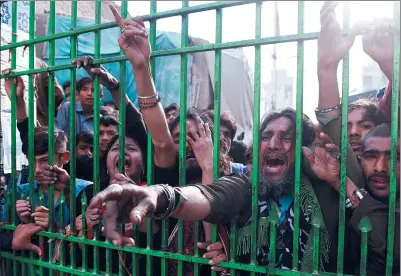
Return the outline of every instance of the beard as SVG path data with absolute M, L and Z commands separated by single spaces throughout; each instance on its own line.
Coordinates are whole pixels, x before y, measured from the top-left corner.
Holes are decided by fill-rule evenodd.
M 265 176 L 262 169 L 260 169 L 259 179 L 259 196 L 263 198 L 270 198 L 276 201 L 278 201 L 280 197 L 287 195 L 293 192 L 295 180 L 295 169 L 293 165 L 286 171 L 282 179 L 278 180 L 272 180 Z

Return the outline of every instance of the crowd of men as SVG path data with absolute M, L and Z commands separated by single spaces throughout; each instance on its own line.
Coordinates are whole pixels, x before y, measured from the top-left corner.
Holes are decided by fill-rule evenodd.
M 186 140 L 185 173 L 187 186 L 179 188 L 180 178 L 178 161 L 180 130 L 179 105 L 173 104 L 163 109 L 150 72 L 150 47 L 147 33 L 142 20 L 122 19 L 115 7 L 111 9 L 121 30 L 118 42 L 134 69 L 138 93 L 139 111 L 127 97 L 120 99 L 119 81 L 102 67 L 93 65 L 91 56 L 80 57 L 73 61 L 77 68 L 84 68 L 89 76 L 79 80 L 76 85 L 76 103 L 70 102 L 70 82 L 62 86 L 56 85 L 56 100 L 60 92 L 67 99 L 56 101 L 56 111 L 50 111 L 42 104 L 34 132 L 35 178 L 33 200 L 35 206 L 30 206 L 29 184 L 19 185 L 17 193 L 16 212 L 21 223 L 14 233 L 2 232 L 1 250 L 31 250 L 48 258 L 48 247 L 39 244 L 34 234 L 48 229 L 51 221 L 55 231 L 70 235 L 93 237 L 97 230 L 101 239 L 110 241 L 117 246 L 133 246 L 146 247 L 147 216 L 152 218 L 153 249 L 179 253 L 177 220 L 184 220 L 184 254 L 194 255 L 195 221 L 202 221 L 198 246 L 205 258 L 210 259 L 209 265 L 201 265 L 200 275 L 209 275 L 211 269 L 224 275 L 228 272 L 217 264 L 234 258 L 238 262 L 250 263 L 251 225 L 257 224 L 257 265 L 264 266 L 271 264 L 276 268 L 288 270 L 294 269 L 293 254 L 294 220 L 299 219 L 298 270 L 311 273 L 313 269 L 313 231 L 315 222 L 320 221 L 319 267 L 321 271 L 336 272 L 339 216 L 341 121 L 341 105 L 337 76 L 338 65 L 352 46 L 356 35 L 366 28 L 368 32 L 363 35 L 363 51 L 376 61 L 390 83 L 376 99 L 361 99 L 348 105 L 348 150 L 347 159 L 344 273 L 359 275 L 361 252 L 361 220 L 369 227 L 367 275 L 385 275 L 386 266 L 389 201 L 390 193 L 391 117 L 393 66 L 393 41 L 400 37 L 391 20 L 382 19 L 354 26 L 345 37 L 335 15 L 336 2 L 324 2 L 320 15 L 321 28 L 318 44 L 317 80 L 319 84 L 319 101 L 316 110 L 317 126 L 305 114 L 302 119 L 302 163 L 299 194 L 300 202 L 299 217 L 295 217 L 294 199 L 296 146 L 296 112 L 291 108 L 269 112 L 261 121 L 259 133 L 259 163 L 253 165 L 252 158 L 253 145 L 245 145 L 235 140 L 237 128 L 235 120 L 227 111 L 221 115 L 220 136 L 220 179 L 213 181 L 213 151 L 214 111 L 189 109 L 186 119 Z M 93 186 L 93 138 L 94 76 L 98 76 L 102 86 L 111 91 L 114 102 L 101 107 L 99 137 L 100 162 L 99 167 L 100 193 L 95 194 Z M 23 152 L 28 155 L 28 118 L 24 98 L 24 84 L 20 77 L 6 80 L 6 91 L 10 95 L 11 81 L 15 80 L 17 101 L 17 125 L 23 145 Z M 400 240 L 399 185 L 400 181 L 399 142 L 398 137 L 396 179 L 396 208 L 394 230 L 394 259 L 392 275 L 400 275 Z M 76 186 L 73 195 L 70 190 L 69 159 L 70 107 L 75 103 L 76 155 Z M 118 126 L 120 101 L 125 101 L 126 109 L 124 174 L 120 173 Z M 54 133 L 54 164 L 49 166 L 49 153 L 47 118 L 49 112 L 55 112 L 56 129 Z M 250 175 L 253 169 L 259 171 L 257 221 L 252 221 L 252 197 Z M 147 186 L 147 133 L 152 137 L 154 171 L 153 180 L 155 184 L 169 184 Z M 270 248 L 270 233 L 267 217 L 277 216 L 276 249 Z M 169 234 L 167 247 L 161 244 L 162 219 L 169 219 Z M 93 259 L 93 250 L 88 246 L 88 268 L 92 269 L 96 261 L 103 272 L 107 262 Z M 72 199 L 76 201 L 75 232 L 71 232 L 69 204 Z M 44 87 L 36 87 L 41 103 L 47 103 L 46 92 L 48 87 L 44 81 Z M 176 260 L 168 260 L 168 275 L 177 275 L 178 267 Z M 83 250 L 80 246 L 75 257 L 65 252 L 67 264 L 73 257 L 78 265 L 82 265 L 80 256 Z M 121 257 L 114 251 L 112 257 L 112 270 L 117 273 Z M 236 241 L 231 241 L 229 232 L 233 219 L 238 230 Z M 192 262 L 184 262 L 184 275 L 193 275 L 194 268 Z M 212 244 L 212 224 L 218 225 L 218 241 Z M 154 258 L 153 275 L 160 275 L 160 259 Z M 48 193 L 50 185 L 54 185 L 54 203 L 49 203 Z M 85 214 L 81 213 L 84 194 L 89 204 Z M 236 244 L 235 256 L 229 256 L 230 241 Z M 146 272 L 146 262 L 138 262 L 141 275 Z M 54 204 L 54 217 L 49 219 L 49 204 Z M 133 225 L 138 225 L 139 233 L 133 241 Z M 57 251 L 52 262 L 58 262 L 61 254 Z M 130 259 L 125 258 L 124 267 L 132 266 Z M 99 247 L 101 259 L 105 249 Z M 120 229 L 120 223 L 125 224 L 124 230 Z M 273 249 L 276 259 L 271 259 Z M 85 220 L 86 230 L 81 224 Z M 249 275 L 244 271 L 239 275 Z M 39 198 L 43 191 L 44 199 Z

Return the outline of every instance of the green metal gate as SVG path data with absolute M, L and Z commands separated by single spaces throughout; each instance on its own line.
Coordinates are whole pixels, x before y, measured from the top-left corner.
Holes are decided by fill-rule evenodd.
M 221 50 L 226 49 L 252 46 L 255 50 L 254 79 L 254 98 L 253 163 L 257 166 L 259 158 L 260 93 L 261 87 L 261 45 L 289 42 L 297 42 L 297 52 L 296 109 L 297 115 L 296 138 L 295 218 L 299 218 L 300 199 L 301 153 L 303 94 L 304 41 L 318 38 L 318 33 L 304 33 L 304 1 L 298 2 L 298 34 L 273 37 L 261 37 L 261 13 L 263 1 L 235 1 L 231 2 L 221 1 L 189 7 L 188 1 L 182 1 L 182 8 L 157 13 L 157 1 L 152 0 L 149 14 L 143 17 L 143 21 L 150 21 L 150 43 L 154 50 L 156 39 L 156 20 L 179 15 L 182 19 L 181 48 L 169 50 L 153 51 L 151 61 L 153 77 L 155 57 L 174 55 L 181 55 L 180 116 L 180 185 L 185 187 L 185 148 L 187 97 L 187 54 L 203 51 L 215 51 L 214 104 L 215 108 L 214 155 L 214 179 L 219 177 L 220 120 L 221 78 Z M 50 6 L 49 35 L 35 38 L 35 1 L 30 1 L 29 40 L 17 42 L 17 1 L 12 1 L 12 44 L 0 46 L 0 51 L 11 51 L 11 68 L 16 69 L 16 47 L 29 47 L 29 70 L 13 72 L 6 77 L 29 75 L 29 105 L 29 132 L 34 133 L 34 83 L 33 74 L 69 69 L 71 73 L 71 83 L 76 83 L 76 68 L 73 64 L 55 65 L 55 39 L 71 37 L 71 59 L 77 58 L 77 35 L 90 32 L 95 32 L 95 49 L 94 64 L 120 62 L 120 95 L 122 99 L 125 94 L 126 59 L 122 51 L 118 57 L 100 58 L 101 30 L 118 26 L 115 22 L 101 23 L 101 1 L 96 1 L 95 25 L 88 27 L 77 29 L 77 1 L 72 1 L 71 14 L 71 31 L 55 34 L 56 1 L 52 0 Z M 194 256 L 183 255 L 183 221 L 179 222 L 179 253 L 168 253 L 152 249 L 151 221 L 148 221 L 147 248 L 118 248 L 107 242 L 100 242 L 98 235 L 90 239 L 85 235 L 81 238 L 54 233 L 54 225 L 50 219 L 49 231 L 37 233 L 41 239 L 52 239 L 63 240 L 62 247 L 72 244 L 71 251 L 74 257 L 78 244 L 94 247 L 94 271 L 89 271 L 86 266 L 78 267 L 73 257 L 70 264 L 65 265 L 65 256 L 61 255 L 60 265 L 34 258 L 33 254 L 26 256 L 0 252 L 12 274 L 16 275 L 19 263 L 28 264 L 21 266 L 23 276 L 29 268 L 30 275 L 36 275 L 37 268 L 42 276 L 44 267 L 49 269 L 49 275 L 98 275 L 111 274 L 109 265 L 106 272 L 99 270 L 99 263 L 104 257 L 108 265 L 112 249 L 124 252 L 126 257 L 132 257 L 132 275 L 138 275 L 136 268 L 139 255 L 146 255 L 147 276 L 152 274 L 152 264 L 155 258 L 161 258 L 161 268 L 160 275 L 167 275 L 167 259 L 177 259 L 181 276 L 183 261 L 195 263 L 195 276 L 199 271 L 199 264 L 208 264 L 208 261 L 200 256 L 196 247 Z M 391 145 L 391 188 L 389 203 L 388 240 L 386 275 L 391 276 L 393 263 L 394 227 L 396 192 L 396 154 L 398 127 L 399 77 L 399 41 L 395 40 L 393 93 Z M 343 63 L 342 112 L 341 179 L 339 221 L 339 232 L 337 275 L 343 275 L 343 266 L 345 223 L 345 198 L 347 143 L 347 114 L 349 82 L 349 58 L 347 55 Z M 224 8 L 249 4 L 256 3 L 256 26 L 254 39 L 222 43 L 222 21 Z M 243 270 L 253 273 L 267 273 L 275 275 L 309 275 L 298 271 L 299 219 L 294 221 L 293 252 L 293 270 L 289 271 L 280 270 L 270 266 L 266 267 L 256 266 L 256 251 L 257 225 L 253 222 L 251 233 L 251 264 L 235 263 L 235 242 L 231 242 L 230 251 L 231 259 L 221 265 L 235 275 L 235 271 Z M 216 10 L 216 43 L 188 48 L 188 15 L 209 10 Z M 1 225 L 1 229 L 16 230 L 16 211 L 16 88 L 14 83 L 12 89 L 12 183 L 12 193 L 8 193 L 7 202 L 11 215 L 7 224 Z M 95 192 L 99 192 L 99 115 L 94 120 L 94 165 L 93 180 Z M 35 68 L 34 44 L 49 41 L 49 68 Z M 70 190 L 71 196 L 75 195 L 76 156 L 75 147 L 76 130 L 73 126 L 70 131 L 71 175 Z M 258 169 L 252 171 L 252 221 L 257 222 Z M 124 146 L 125 104 L 122 100 L 120 106 L 120 161 L 124 158 Z M 361 265 L 361 275 L 366 273 L 368 230 L 362 230 Z M 54 75 L 49 73 L 49 110 L 54 110 Z M 99 79 L 95 77 L 94 114 L 99 114 Z M 29 166 L 30 200 L 33 207 L 34 177 L 34 166 Z M 71 231 L 75 233 L 75 200 L 70 200 Z M 29 135 L 29 164 L 34 164 L 34 136 Z M 335 275 L 319 271 L 319 254 L 313 254 L 314 274 Z M 49 120 L 49 144 L 53 144 L 54 116 L 50 113 Z M 314 224 L 314 253 L 319 245 L 319 226 Z M 152 158 L 148 158 L 148 185 L 153 184 L 152 165 Z M 75 125 L 75 105 L 70 105 L 70 123 Z M 273 249 L 272 256 L 275 254 L 276 231 L 272 231 L 270 242 Z M 127 1 L 121 1 L 122 18 L 127 18 Z M 344 29 L 349 28 L 349 13 L 344 13 Z M 394 16 L 399 18 L 399 2 L 395 1 Z M 49 147 L 49 163 L 53 164 L 54 149 Z M 99 247 L 107 248 L 106 256 L 99 256 Z M 152 156 L 151 140 L 148 136 L 148 156 Z M 162 244 L 166 246 L 168 234 L 164 229 Z M 75 85 L 71 89 L 71 102 L 75 102 Z M 50 260 L 53 256 L 54 243 L 49 243 Z M 54 196 L 54 187 L 50 186 L 49 197 L 51 202 Z M 49 217 L 53 217 L 55 207 L 50 203 Z M 236 241 L 236 230 L 231 231 L 231 240 Z M 126 274 L 125 268 L 120 264 L 120 275 Z M 214 225 L 213 238 L 216 242 L 217 231 Z M 276 221 L 271 221 L 272 229 L 276 229 Z M 88 203 L 83 201 L 83 214 Z M 124 162 L 120 162 L 120 170 L 123 171 Z M 83 260 L 87 259 L 84 249 Z

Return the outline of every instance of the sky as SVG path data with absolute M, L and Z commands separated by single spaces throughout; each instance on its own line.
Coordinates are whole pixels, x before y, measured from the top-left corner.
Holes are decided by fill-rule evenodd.
M 223 42 L 250 39 L 255 38 L 255 3 L 223 9 Z M 318 93 L 318 86 L 316 74 L 317 50 L 316 40 L 304 42 L 304 45 L 304 102 L 304 112 L 311 117 L 315 117 L 313 110 L 317 107 Z M 368 20 L 378 17 L 393 17 L 393 1 L 350 1 L 350 25 L 359 20 Z M 215 43 L 215 10 L 189 15 L 189 35 L 205 39 L 212 43 Z M 363 52 L 360 36 L 355 42 L 350 52 L 350 91 L 362 89 L 362 67 L 369 64 L 372 60 Z M 297 34 L 297 1 L 278 1 L 280 35 Z M 295 89 L 296 73 L 296 56 L 297 50 L 296 43 L 277 43 L 276 50 L 277 61 L 275 68 L 288 70 L 289 76 L 293 78 Z M 305 1 L 305 19 L 304 32 L 318 32 L 320 27 L 319 14 L 323 1 Z M 274 6 L 273 1 L 265 1 L 262 6 L 262 37 L 274 36 Z M 273 45 L 266 45 L 261 47 L 262 55 L 261 65 L 262 83 L 267 83 L 271 81 Z M 157 20 L 157 30 L 181 33 L 181 16 Z M 148 14 L 150 10 L 150 1 L 128 1 L 129 13 L 134 16 Z M 181 1 L 157 1 L 157 12 L 181 8 Z M 243 49 L 250 66 L 254 68 L 254 47 L 248 47 Z M 339 1 L 337 12 L 338 19 L 342 23 L 343 2 Z M 214 1 L 189 1 L 190 6 L 198 5 L 212 2 Z M 273 91 L 263 91 L 265 97 L 269 97 Z M 341 86 L 341 63 L 338 73 Z

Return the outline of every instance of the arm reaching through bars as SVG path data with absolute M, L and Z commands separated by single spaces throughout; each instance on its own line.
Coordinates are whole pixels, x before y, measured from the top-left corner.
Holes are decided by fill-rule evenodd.
M 175 165 L 176 157 L 173 140 L 168 127 L 166 118 L 162 107 L 160 103 L 160 98 L 157 93 L 152 77 L 150 66 L 150 59 L 151 49 L 147 32 L 143 22 L 140 17 L 135 21 L 128 19 L 123 19 L 115 7 L 110 4 L 110 8 L 121 30 L 121 34 L 118 39 L 119 46 L 124 52 L 128 59 L 132 64 L 135 77 L 138 94 L 139 103 L 144 120 L 147 128 L 152 137 L 152 141 L 155 147 L 155 153 L 154 157 L 156 166 L 163 168 L 169 168 Z
M 173 212 L 171 216 L 178 219 L 195 221 L 200 220 L 215 224 L 224 224 L 239 216 L 249 218 L 251 211 L 251 186 L 249 181 L 244 175 L 235 175 L 237 176 L 223 177 L 218 180 L 212 185 L 195 185 L 182 188 L 180 192 L 185 200 L 178 211 Z M 113 184 L 98 194 L 92 199 L 88 209 L 95 208 L 99 208 L 105 202 L 110 201 L 104 214 L 105 236 L 117 246 L 134 246 L 134 241 L 118 232 L 118 227 L 119 223 L 131 222 L 134 224 L 140 224 L 145 217 L 165 212 L 171 203 L 177 202 L 171 202 L 164 190 L 158 185 L 146 187 L 137 186 L 129 184 L 119 185 Z
M 24 99 L 24 95 L 25 85 L 23 79 L 19 76 L 18 76 L 14 78 L 6 78 L 4 84 L 5 90 L 10 100 L 12 99 L 11 82 L 14 81 L 16 88 L 16 109 L 17 107 L 16 113 L 17 121 L 20 122 L 28 118 L 28 114 L 26 104 Z M 6 75 L 12 72 L 12 70 L 10 69 L 6 69 L 2 71 L 2 74 Z

